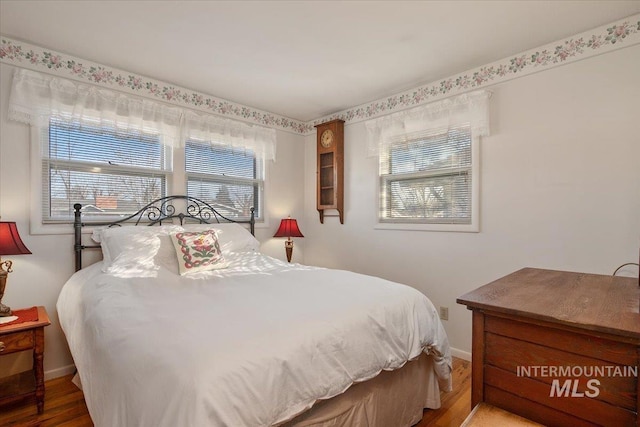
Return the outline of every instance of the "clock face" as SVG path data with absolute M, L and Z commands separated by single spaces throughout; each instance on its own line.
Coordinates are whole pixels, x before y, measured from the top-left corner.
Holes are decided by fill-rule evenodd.
M 330 148 L 334 141 L 334 134 L 332 130 L 325 130 L 321 135 L 321 145 L 326 148 Z

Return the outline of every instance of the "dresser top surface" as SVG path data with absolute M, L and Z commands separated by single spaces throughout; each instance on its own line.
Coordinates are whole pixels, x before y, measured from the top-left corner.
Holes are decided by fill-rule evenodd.
M 470 309 L 496 312 L 561 324 L 579 328 L 593 330 L 640 340 L 640 289 L 637 278 L 619 277 L 580 273 L 528 268 L 524 268 L 459 297 L 457 302 L 466 306 Z

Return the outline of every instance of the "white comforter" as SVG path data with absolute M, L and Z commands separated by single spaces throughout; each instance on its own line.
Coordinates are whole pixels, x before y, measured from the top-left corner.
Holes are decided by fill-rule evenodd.
M 431 302 L 415 289 L 377 278 L 344 271 L 306 267 L 282 262 L 257 253 L 248 252 L 231 256 L 229 269 L 182 277 L 161 267 L 157 278 L 118 278 L 102 273 L 99 263 L 76 273 L 63 288 L 57 306 L 60 320 L 79 372 L 90 414 L 96 426 L 234 426 L 270 426 L 289 419 L 313 405 L 316 400 L 329 398 L 341 393 L 354 383 L 372 378 L 382 370 L 395 370 L 424 351 L 434 354 L 438 376 L 449 388 L 451 359 L 447 337 Z

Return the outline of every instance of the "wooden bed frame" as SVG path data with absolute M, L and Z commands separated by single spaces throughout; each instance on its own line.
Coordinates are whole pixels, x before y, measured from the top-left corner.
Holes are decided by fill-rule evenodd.
M 74 204 L 74 231 L 75 271 L 82 269 L 82 249 L 99 249 L 101 245 L 82 245 L 82 227 L 89 226 L 107 227 L 118 226 L 128 223 L 135 225 L 157 225 L 178 219 L 181 225 L 189 220 L 200 223 L 232 223 L 249 224 L 250 234 L 255 235 L 255 209 L 251 207 L 249 220 L 232 220 L 221 214 L 213 206 L 202 200 L 194 197 L 181 195 L 174 195 L 156 199 L 129 216 L 110 222 L 92 222 L 86 223 L 82 222 L 82 204 Z M 176 203 L 182 206 L 176 207 Z

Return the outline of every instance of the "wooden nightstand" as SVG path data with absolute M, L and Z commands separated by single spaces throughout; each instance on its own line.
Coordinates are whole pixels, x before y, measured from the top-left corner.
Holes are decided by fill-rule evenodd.
M 44 397 L 45 393 L 43 363 L 44 351 L 44 327 L 50 325 L 49 317 L 44 307 L 38 306 L 38 320 L 5 326 L 0 325 L 0 357 L 20 351 L 33 350 L 33 369 L 4 378 L 0 378 L 0 405 L 32 397 L 36 397 L 37 410 L 40 415 L 44 409 Z

